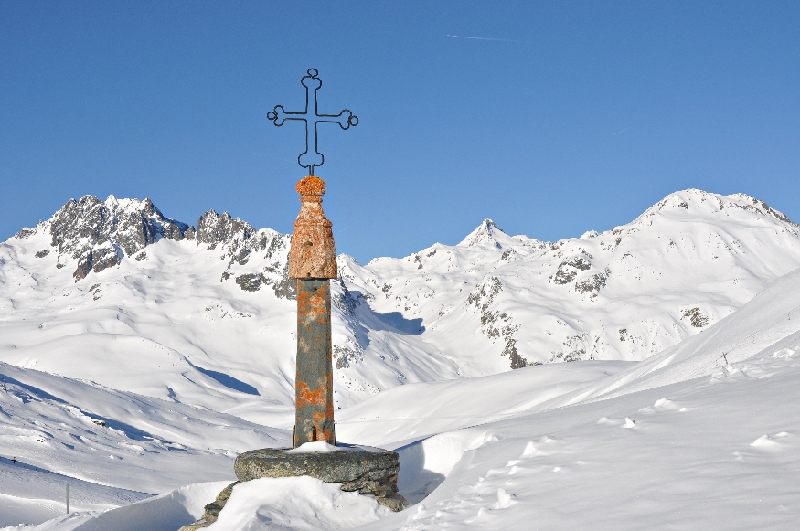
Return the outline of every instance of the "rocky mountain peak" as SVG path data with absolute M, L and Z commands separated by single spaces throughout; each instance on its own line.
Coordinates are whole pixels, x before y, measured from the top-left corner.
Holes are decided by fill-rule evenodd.
M 233 278 L 243 291 L 258 291 L 262 285 L 271 285 L 277 297 L 294 298 L 293 284 L 288 278 L 288 253 L 291 236 L 282 234 L 271 229 L 263 229 L 257 230 L 247 222 L 238 218 L 232 218 L 228 212 L 219 214 L 211 208 L 197 220 L 197 245 L 204 244 L 210 250 L 220 249 L 222 259 L 228 259 L 227 267 L 222 273 L 221 280 L 226 281 Z M 257 253 L 264 266 L 258 274 L 250 272 L 239 274 L 240 266 L 245 266 Z
M 197 240 L 198 244 L 207 244 L 209 249 L 214 249 L 220 244 L 237 240 L 241 243 L 250 239 L 258 232 L 248 223 L 238 218 L 232 218 L 228 212 L 224 212 L 220 215 L 214 209 L 210 209 L 199 218 L 197 222 Z
M 287 254 L 291 237 L 270 229 L 257 230 L 250 224 L 225 212 L 218 214 L 213 208 L 198 218 L 197 229 L 163 215 L 150 199 L 138 200 L 110 196 L 103 201 L 94 196 L 86 195 L 77 200 L 71 199 L 46 222 L 39 222 L 36 228 L 26 228 L 19 231 L 15 237 L 19 239 L 27 239 L 37 234 L 49 236 L 49 244 L 57 250 L 56 268 L 74 267 L 73 276 L 76 282 L 93 272 L 98 272 L 121 263 L 123 259 L 132 257 L 136 260 L 147 259 L 146 247 L 162 239 L 177 240 L 193 240 L 211 250 L 218 250 L 227 264 L 222 274 L 222 282 L 233 278 L 245 291 L 256 291 L 264 284 L 272 286 L 279 297 L 291 297 L 293 293 L 292 283 L 288 279 L 286 268 Z M 259 263 L 263 262 L 263 270 L 256 274 L 240 270 L 254 257 L 257 252 Z M 50 255 L 51 249 L 40 249 L 35 253 L 37 258 Z
M 498 249 L 502 249 L 506 246 L 514 244 L 513 239 L 500 229 L 492 219 L 486 217 L 480 225 L 457 245 L 463 247 L 481 246 L 482 247 L 494 247 Z
M 98 272 L 120 263 L 124 257 L 131 257 L 162 238 L 177 240 L 194 237 L 194 229 L 181 222 L 165 217 L 148 198 L 142 201 L 135 199 L 118 199 L 110 195 L 104 202 L 94 196 L 86 195 L 77 200 L 71 199 L 46 222 L 38 224 L 36 229 L 24 229 L 16 236 L 24 238 L 40 232 L 47 232 L 51 237 L 50 245 L 56 248 L 59 268 L 67 266 L 69 262 L 76 261 L 77 265 L 73 275 L 76 281 L 83 279 L 92 271 Z
M 224 250 L 224 256 L 230 257 L 230 263 L 236 262 L 243 266 L 249 259 L 249 255 L 253 252 L 265 250 L 272 245 L 274 240 L 282 238 L 282 235 L 271 229 L 265 229 L 257 230 L 247 222 L 239 218 L 232 218 L 228 212 L 218 213 L 211 208 L 197 220 L 197 233 L 196 237 L 198 244 L 206 244 L 208 249 L 213 250 L 219 247 Z

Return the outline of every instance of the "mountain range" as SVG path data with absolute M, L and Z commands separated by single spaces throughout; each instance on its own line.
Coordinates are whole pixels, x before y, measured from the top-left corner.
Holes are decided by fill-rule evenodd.
M 688 189 L 666 197 L 630 223 L 601 233 L 590 231 L 578 238 L 549 242 L 506 234 L 489 218 L 457 245 L 437 244 L 401 259 L 378 258 L 363 266 L 345 254 L 338 256 L 340 278 L 334 281 L 334 345 L 338 405 L 345 407 L 389 388 L 407 383 L 494 374 L 527 365 L 580 360 L 642 360 L 698 333 L 736 310 L 775 279 L 800 266 L 800 227 L 759 200 L 745 195 L 722 196 Z M 277 404 L 292 404 L 294 287 L 286 275 L 290 237 L 211 210 L 200 216 L 194 227 L 165 216 L 148 200 L 85 197 L 70 201 L 49 219 L 19 233 L 0 246 L 4 346 L 0 350 L 1 360 L 82 378 L 87 372 L 62 368 L 64 358 L 114 357 L 121 373 L 140 372 L 163 356 L 174 356 L 169 370 L 135 385 L 124 385 L 127 376 L 104 370 L 96 378 L 115 388 L 217 408 L 223 395 L 246 388 L 260 390 L 247 396 L 260 403 L 268 397 Z M 223 374 L 243 383 L 226 386 L 208 374 Z M 248 421 L 254 418 L 238 400 L 235 407 Z M 131 356 L 145 342 L 147 355 Z

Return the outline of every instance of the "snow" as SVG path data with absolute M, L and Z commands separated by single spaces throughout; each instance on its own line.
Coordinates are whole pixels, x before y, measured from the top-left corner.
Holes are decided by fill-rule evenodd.
M 39 531 L 107 531 L 111 530 L 140 531 L 174 531 L 180 527 L 191 523 L 201 516 L 207 499 L 213 499 L 220 490 L 227 486 L 228 482 L 218 482 L 214 483 L 192 484 L 181 487 L 161 496 L 154 497 L 109 511 L 78 512 L 58 517 L 33 528 Z
M 14 468 L 33 467 L 44 472 L 56 471 L 88 482 L 105 484 L 145 493 L 161 493 L 192 481 L 197 473 L 194 467 L 202 468 L 204 480 L 234 479 L 232 464 L 237 453 L 255 447 L 286 446 L 289 442 L 289 433 L 253 424 L 227 414 L 105 388 L 98 385 L 0 363 L 0 414 L 4 419 L 0 426 L 0 446 L 4 466 L 13 456 L 19 461 Z M 52 475 L 39 477 L 36 482 L 42 489 L 45 483 L 63 482 L 63 478 Z M 12 491 L 4 487 L 3 492 L 17 495 L 19 487 L 14 479 Z
M 361 445 L 354 445 L 339 443 L 332 445 L 324 441 L 310 441 L 296 448 L 286 451 L 286 453 L 314 453 L 318 452 L 322 453 L 337 452 L 367 451 L 372 452 L 377 452 L 381 451 L 380 449 Z
M 261 479 L 236 485 L 230 499 L 223 509 L 217 522 L 208 527 L 208 531 L 265 530 L 326 530 L 349 529 L 364 524 L 378 521 L 381 516 L 386 516 L 391 512 L 386 508 L 378 505 L 374 500 L 356 493 L 343 493 L 336 484 L 326 484 L 312 478 L 306 476 L 289 478 Z
M 148 498 L 148 494 L 107 486 L 44 470 L 28 465 L 21 461 L 14 462 L 10 458 L 0 458 L 0 482 L 3 492 L 0 496 L 0 526 L 16 524 L 20 522 L 42 523 L 66 512 L 66 486 L 70 487 L 70 507 L 72 511 L 102 511 Z
M 690 189 L 670 195 L 627 226 L 553 244 L 503 233 L 488 219 L 458 246 L 437 245 L 404 259 L 378 259 L 364 267 L 341 255 L 342 282 L 334 282 L 337 435 L 343 446 L 310 443 L 300 450 L 338 451 L 358 445 L 397 450 L 401 457 L 400 491 L 414 505 L 394 514 L 371 499 L 307 477 L 258 480 L 237 485 L 212 530 L 307 529 L 411 530 L 444 529 L 791 529 L 800 515 L 800 414 L 800 236 L 796 225 L 750 196 L 718 196 Z M 234 276 L 271 267 L 274 259 L 255 254 L 244 264 L 226 262 L 225 248 L 165 239 L 146 247 L 146 260 L 128 260 L 75 282 L 70 267 L 56 269 L 57 256 L 34 257 L 50 244 L 46 221 L 28 236 L 0 243 L 0 526 L 29 531 L 175 529 L 196 520 L 221 489 L 233 481 L 232 460 L 245 449 L 289 446 L 293 395 L 293 302 L 267 290 L 248 292 L 219 275 L 230 266 Z M 583 292 L 575 287 L 607 269 L 611 272 L 599 288 Z M 510 370 L 511 347 L 529 362 L 545 362 Z M 108 199 L 107 206 L 138 209 L 131 200 Z M 65 483 L 70 483 L 72 515 L 65 515 Z M 554 364 L 575 352 L 582 361 Z
M 633 363 L 614 361 L 598 362 L 586 361 L 566 369 L 558 364 L 529 367 L 495 375 L 401 386 L 383 392 L 370 400 L 339 412 L 337 416 L 337 432 L 341 440 L 354 441 L 375 446 L 384 446 L 393 438 L 401 445 L 445 431 L 452 431 L 509 417 L 528 411 L 546 409 L 550 402 L 578 389 L 617 373 Z

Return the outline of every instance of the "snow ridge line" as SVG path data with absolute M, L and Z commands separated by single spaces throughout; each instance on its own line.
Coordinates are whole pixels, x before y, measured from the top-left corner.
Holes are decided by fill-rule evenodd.
M 755 331 L 742 338 L 731 345 L 721 348 L 712 349 L 706 356 L 697 355 L 694 359 L 690 358 L 677 363 L 691 364 L 695 360 L 701 362 L 700 357 L 714 356 L 711 364 L 701 363 L 697 369 L 681 380 L 689 380 L 701 376 L 703 372 L 719 366 L 718 361 L 726 355 L 749 341 L 755 342 L 755 337 L 786 319 L 790 320 L 790 315 L 800 310 L 800 304 L 796 307 Z M 675 356 L 674 352 L 669 358 L 650 371 L 647 378 L 640 377 L 635 379 L 637 383 L 636 387 L 631 392 L 678 383 L 678 380 L 670 380 L 653 385 L 647 384 L 658 380 L 660 371 L 669 367 L 668 363 Z M 626 384 L 608 390 L 613 394 L 604 397 L 605 393 L 592 399 L 592 401 L 620 396 L 615 392 Z M 728 364 L 744 361 L 754 354 L 750 353 L 739 359 L 729 360 Z

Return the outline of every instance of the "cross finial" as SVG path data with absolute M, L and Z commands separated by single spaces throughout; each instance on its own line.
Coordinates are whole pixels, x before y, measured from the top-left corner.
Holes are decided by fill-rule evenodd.
M 298 163 L 301 167 L 309 168 L 309 175 L 315 175 L 315 167 L 324 165 L 324 155 L 318 151 L 318 143 L 317 124 L 321 122 L 329 122 L 338 123 L 343 130 L 347 130 L 351 126 L 357 126 L 359 118 L 350 111 L 346 109 L 337 114 L 322 114 L 318 113 L 316 93 L 322 87 L 322 81 L 318 76 L 318 70 L 313 68 L 307 70 L 307 75 L 302 78 L 301 83 L 305 88 L 306 92 L 305 110 L 301 112 L 286 112 L 282 105 L 276 105 L 273 110 L 267 113 L 267 118 L 277 126 L 282 126 L 285 121 L 304 121 L 306 129 L 306 151 L 298 156 Z M 313 89 L 313 113 L 309 113 L 310 89 Z M 311 131 L 309 125 L 313 126 L 313 153 L 310 149 Z

